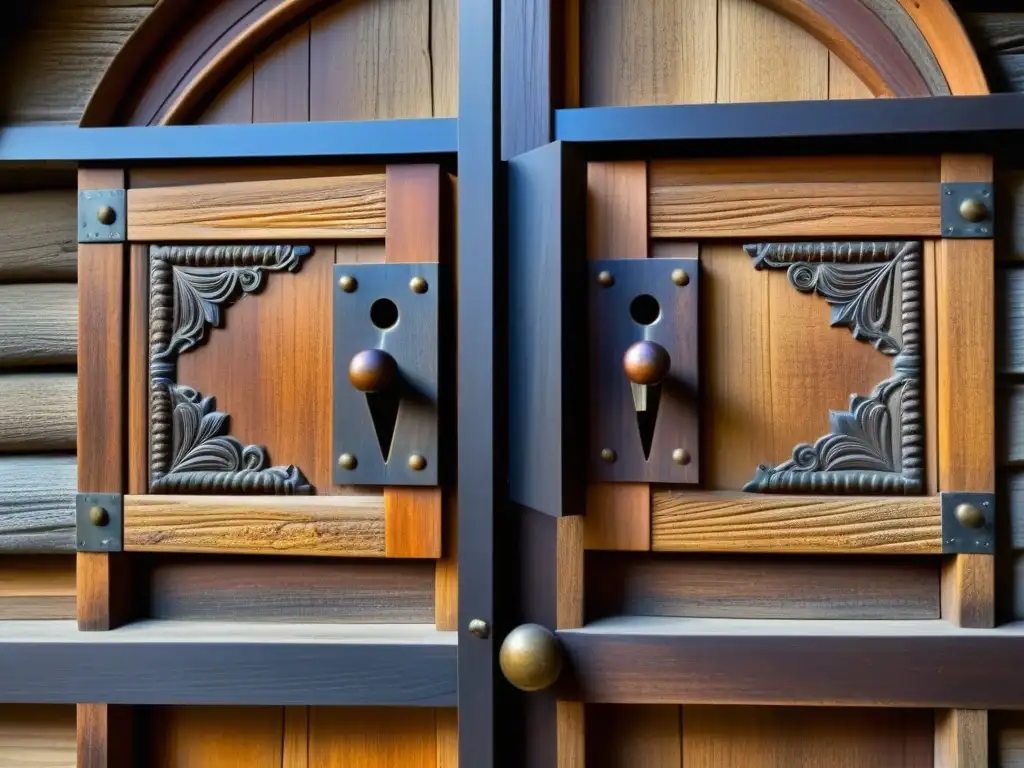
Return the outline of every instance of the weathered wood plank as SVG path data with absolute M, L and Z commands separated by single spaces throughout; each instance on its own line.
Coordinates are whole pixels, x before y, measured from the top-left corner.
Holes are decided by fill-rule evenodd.
M 77 401 L 77 380 L 74 374 L 57 373 L 53 374 L 14 374 L 0 375 L 0 453 L 29 453 L 51 451 L 74 451 L 76 447 Z
M 124 551 L 233 553 L 238 554 L 282 554 L 361 557 L 384 557 L 385 526 L 383 496 L 262 497 L 133 495 L 124 497 Z
M 73 455 L 51 455 L 47 456 L 0 456 L 0 552 L 32 552 L 75 551 L 75 526 L 76 460 Z
M 71 768 L 76 765 L 75 708 L 69 705 L 1 705 L 0 710 L 0 768 Z
M 0 244 L 0 283 L 75 281 L 77 276 L 77 197 L 73 189 L 31 191 L 0 195 L 0 231 L 4 234 Z
M 845 553 L 940 554 L 942 549 L 940 504 L 937 497 L 893 497 L 889 498 L 847 497 L 781 496 L 732 493 L 683 493 L 660 491 L 653 494 L 652 549 L 656 551 L 758 552 L 775 553 Z
M 968 709 L 935 710 L 934 745 L 935 768 L 967 768 L 988 764 L 988 712 L 984 710 Z
M 61 365 L 73 366 L 76 362 L 77 344 L 77 292 L 74 284 L 0 285 L 0 369 Z
M 0 559 L 0 620 L 59 620 L 74 619 L 76 610 L 76 583 L 75 558 L 69 554 L 53 556 L 33 555 L 12 555 L 5 553 Z
M 128 190 L 128 238 L 139 241 L 198 240 L 231 241 L 290 238 L 372 238 L 385 236 L 385 178 L 383 174 L 356 175 L 191 185 Z
M 997 370 L 1001 373 L 1024 373 L 1024 269 L 1005 265 L 997 272 L 996 289 L 996 315 L 1000 320 L 1000 333 L 996 335 L 997 351 Z

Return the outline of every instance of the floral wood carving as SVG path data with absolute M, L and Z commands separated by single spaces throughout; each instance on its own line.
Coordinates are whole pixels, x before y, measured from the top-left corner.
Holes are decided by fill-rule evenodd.
M 870 396 L 851 395 L 849 410 L 830 412 L 831 432 L 811 444 L 796 445 L 791 459 L 775 467 L 762 464 L 744 490 L 755 492 L 920 493 L 924 483 L 924 441 L 922 413 L 920 332 L 921 314 L 921 259 L 919 242 L 847 242 L 762 244 L 744 246 L 757 268 L 786 268 L 790 284 L 798 290 L 823 296 L 832 306 L 832 325 L 849 327 L 855 339 L 870 343 L 882 353 L 893 357 L 893 375 L 875 387 Z M 898 275 L 899 279 L 901 330 L 899 341 L 891 334 Z
M 244 445 L 234 437 L 226 435 L 228 416 L 214 410 L 214 398 L 202 398 L 197 391 L 176 382 L 176 363 L 178 356 L 203 342 L 208 325 L 219 326 L 222 308 L 242 295 L 259 290 L 265 271 L 298 271 L 302 258 L 312 252 L 308 246 L 276 245 L 220 245 L 216 246 L 154 246 L 150 248 L 150 489 L 157 492 L 287 494 L 308 493 L 312 490 L 299 469 L 293 466 L 269 467 L 264 448 Z

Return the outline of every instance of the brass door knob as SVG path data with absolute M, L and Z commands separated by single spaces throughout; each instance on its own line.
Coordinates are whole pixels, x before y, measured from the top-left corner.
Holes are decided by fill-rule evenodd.
M 358 353 L 351 359 L 348 369 L 348 377 L 354 388 L 362 392 L 370 393 L 383 391 L 392 385 L 397 376 L 397 365 L 395 359 L 386 351 L 379 349 L 367 349 Z
M 627 350 L 623 359 L 623 368 L 628 379 L 632 382 L 639 385 L 653 385 L 660 384 L 668 374 L 671 366 L 671 359 L 666 349 L 661 345 L 651 341 L 645 340 L 632 344 Z
M 500 667 L 507 680 L 518 689 L 525 691 L 537 691 L 547 688 L 557 680 L 562 670 L 563 662 L 561 645 L 555 635 L 545 627 L 535 624 L 525 624 L 516 628 L 509 633 L 502 644 L 499 654 Z

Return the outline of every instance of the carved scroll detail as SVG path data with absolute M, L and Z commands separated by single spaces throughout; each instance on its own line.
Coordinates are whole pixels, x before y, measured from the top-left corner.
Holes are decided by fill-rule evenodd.
M 875 387 L 870 396 L 851 395 L 849 411 L 831 411 L 829 420 L 832 431 L 812 444 L 796 445 L 791 459 L 775 467 L 762 465 L 743 490 L 755 492 L 918 493 L 924 488 L 924 442 L 920 379 L 921 267 L 920 243 L 913 242 L 885 242 L 881 243 L 818 243 L 762 244 L 744 246 L 757 268 L 786 268 L 789 281 L 798 291 L 818 293 L 832 305 L 833 326 L 849 326 L 855 339 L 868 342 L 884 354 L 893 356 L 893 375 Z M 900 280 L 902 341 L 890 335 L 897 274 Z
M 265 271 L 298 271 L 302 258 L 312 252 L 309 246 L 257 245 L 173 246 L 150 247 L 150 475 L 152 491 L 207 493 L 307 493 L 312 490 L 297 467 L 269 467 L 264 449 L 254 446 L 243 447 L 239 440 L 226 435 L 227 416 L 214 410 L 214 398 L 202 398 L 197 392 L 176 382 L 176 363 L 178 356 L 203 342 L 208 325 L 220 326 L 222 308 L 242 295 L 260 289 Z

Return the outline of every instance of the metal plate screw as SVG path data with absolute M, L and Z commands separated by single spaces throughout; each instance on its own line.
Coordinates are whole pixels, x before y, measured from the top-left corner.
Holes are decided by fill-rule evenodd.
M 672 451 L 672 459 L 675 464 L 682 466 L 688 465 L 691 459 L 690 454 L 684 449 L 678 448 Z
M 347 293 L 352 293 L 356 291 L 358 286 L 358 283 L 355 277 L 348 275 L 343 275 L 339 280 L 339 286 L 341 290 Z
M 425 468 L 427 463 L 425 457 L 419 454 L 411 454 L 408 460 L 408 466 L 414 471 L 421 471 Z
M 600 456 L 603 461 L 607 463 L 614 463 L 617 458 L 617 454 L 613 449 L 607 448 L 603 448 L 600 452 Z
M 418 294 L 423 294 L 427 292 L 429 287 L 427 282 L 422 276 L 415 276 L 410 280 L 409 287 L 412 292 Z
M 689 277 L 686 271 L 681 269 L 674 269 L 671 274 L 671 278 L 673 283 L 678 286 L 686 286 L 689 282 Z
M 338 464 L 342 469 L 350 471 L 355 469 L 358 464 L 356 457 L 349 453 L 343 453 L 338 460 Z
M 89 510 L 89 519 L 92 524 L 98 527 L 101 527 L 107 525 L 109 521 L 109 515 L 106 509 L 97 505 L 98 506 L 92 506 Z
M 111 225 L 115 222 L 117 217 L 114 209 L 109 206 L 102 206 L 97 212 L 97 220 L 104 225 Z
M 609 287 L 613 285 L 615 281 L 613 276 L 611 272 L 607 271 L 601 271 L 598 275 L 598 280 L 599 284 L 605 287 Z

